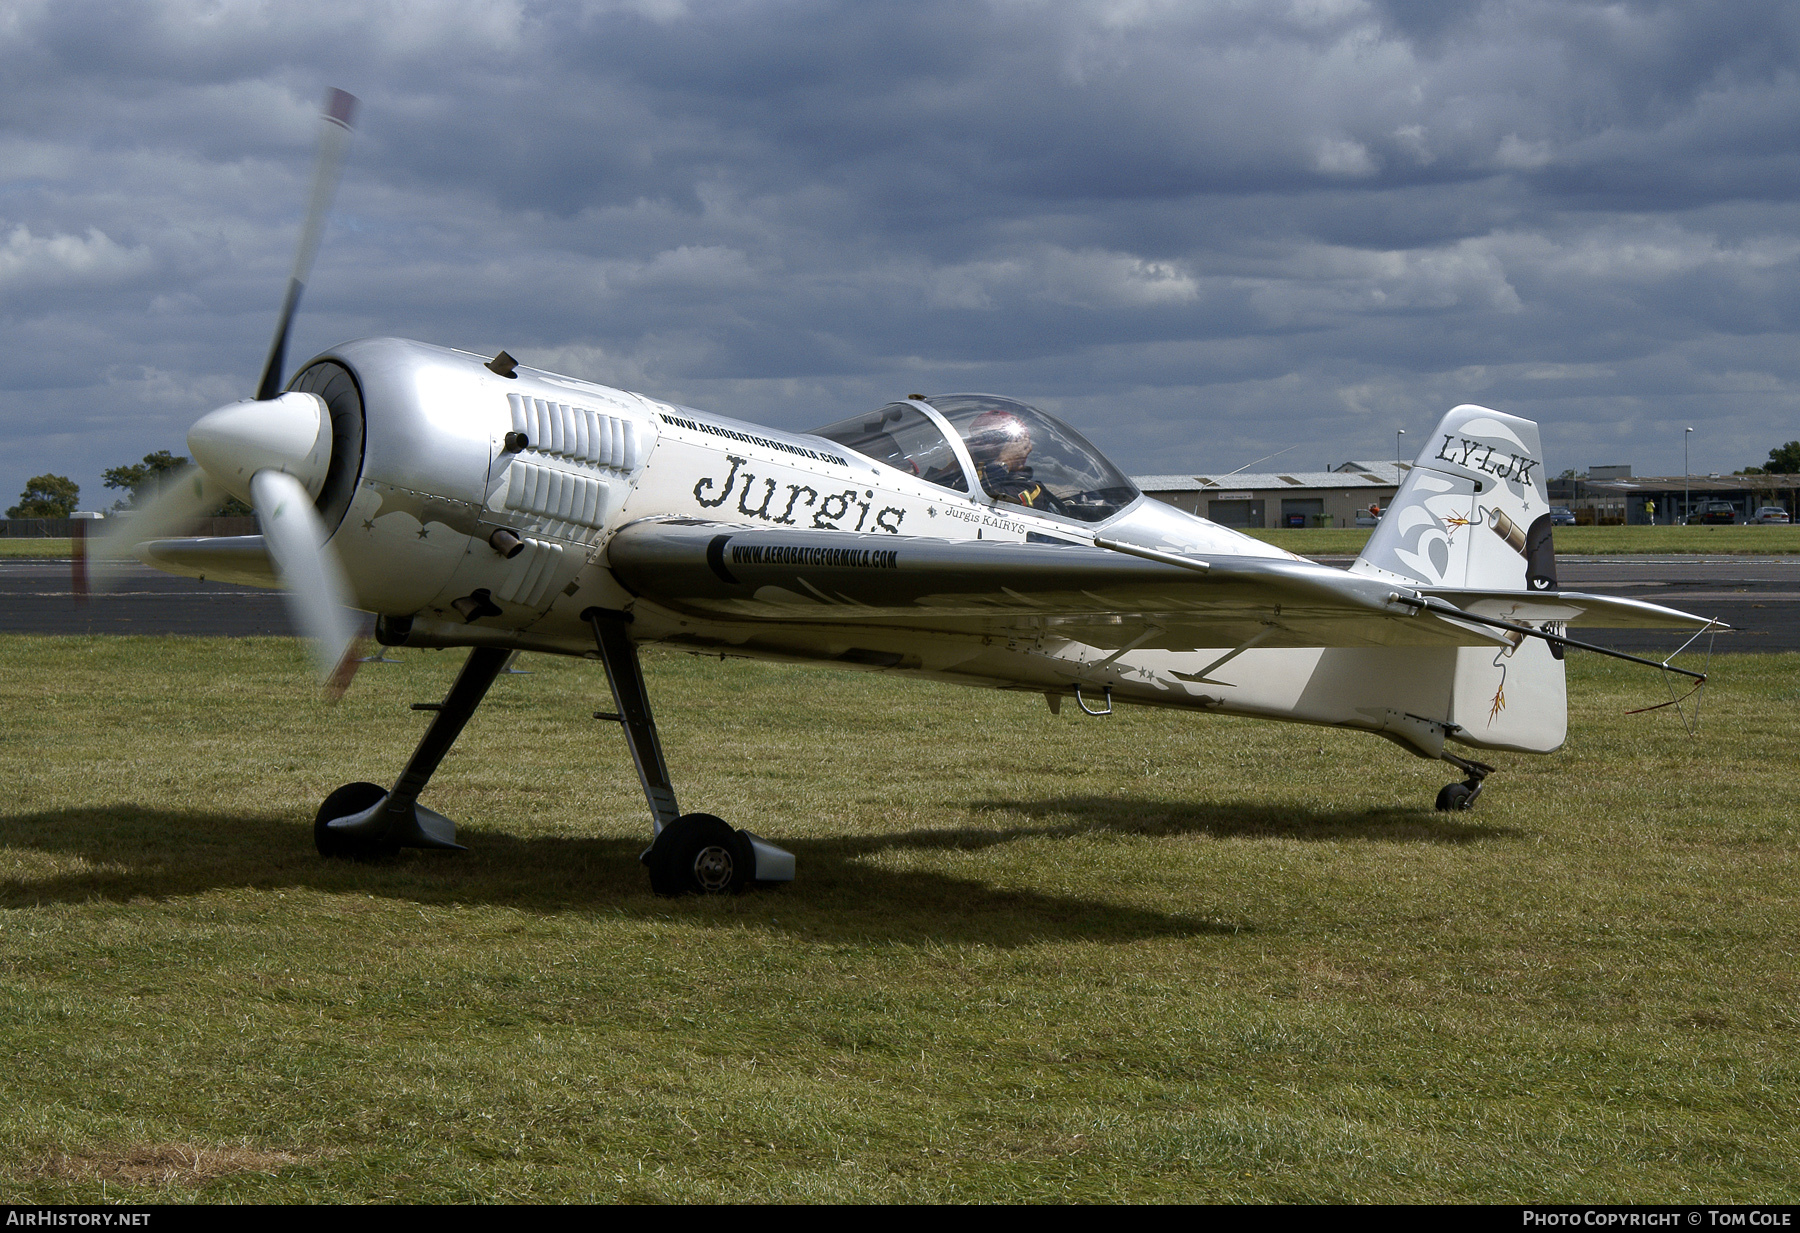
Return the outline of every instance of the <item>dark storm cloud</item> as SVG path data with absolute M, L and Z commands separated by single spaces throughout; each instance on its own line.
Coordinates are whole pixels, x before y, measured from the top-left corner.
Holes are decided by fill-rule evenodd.
M 681 3 L 512 4 L 422 0 L 391 4 L 17 3 L 0 25 L 0 315 L 9 343 L 0 353 L 0 496 L 46 468 L 76 474 L 94 499 L 99 469 L 179 442 L 197 413 L 246 391 L 260 362 L 293 243 L 323 86 L 340 84 L 364 97 L 361 130 L 295 341 L 296 356 L 362 333 L 395 333 L 479 349 L 505 346 L 537 363 L 783 426 L 803 427 L 908 391 L 1001 389 L 1063 411 L 1135 471 L 1231 467 L 1301 439 L 1313 464 L 1388 453 L 1396 426 L 1417 432 L 1455 401 L 1479 401 L 1542 418 L 1554 467 L 1628 459 L 1644 471 L 1678 468 L 1682 425 L 1696 423 L 1696 467 L 1738 467 L 1797 434 L 1793 337 L 1800 159 L 1794 140 L 1800 19 L 1789 4 L 1367 3 Z

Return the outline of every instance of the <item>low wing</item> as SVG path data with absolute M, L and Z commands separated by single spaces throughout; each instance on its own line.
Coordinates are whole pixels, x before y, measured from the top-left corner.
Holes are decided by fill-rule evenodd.
M 1707 619 L 1650 604 L 1565 593 L 1422 592 L 1398 584 L 1295 559 L 1227 556 L 1179 557 L 1151 549 L 934 539 L 664 520 L 639 522 L 623 529 L 608 543 L 608 561 L 621 583 L 643 598 L 692 615 L 732 620 L 850 624 L 998 636 L 1054 635 L 1102 648 L 1190 649 L 1237 646 L 1254 639 L 1264 647 L 1338 647 L 1416 645 L 1488 645 L 1517 639 L 1502 628 L 1454 618 L 1462 610 L 1507 622 L 1659 625 L 1688 631 L 1708 627 Z
M 268 588 L 278 588 L 282 585 L 262 535 L 247 536 L 179 538 L 151 540 L 137 545 L 133 552 L 145 563 L 166 572 L 209 580 Z

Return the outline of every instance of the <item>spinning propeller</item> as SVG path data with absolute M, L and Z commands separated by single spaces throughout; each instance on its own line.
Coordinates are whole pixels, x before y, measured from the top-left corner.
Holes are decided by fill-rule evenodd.
M 224 406 L 202 417 L 188 432 L 188 446 L 196 464 L 171 477 L 155 496 L 94 545 L 93 556 L 101 561 L 125 559 L 137 543 L 178 534 L 212 511 L 230 494 L 254 507 L 268 552 L 280 577 L 292 620 L 309 642 L 318 677 L 342 691 L 354 663 L 350 653 L 357 626 L 345 609 L 348 590 L 341 568 L 326 542 L 329 533 L 314 504 L 327 477 L 332 451 L 332 427 L 327 405 L 314 393 L 280 393 L 289 332 L 319 244 L 350 140 L 356 97 L 334 88 L 327 93 L 311 195 L 293 268 L 270 349 L 254 398 Z

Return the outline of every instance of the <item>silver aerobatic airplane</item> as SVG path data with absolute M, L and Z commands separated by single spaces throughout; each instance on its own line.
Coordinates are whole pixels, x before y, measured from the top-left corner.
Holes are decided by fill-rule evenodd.
M 1495 410 L 1459 405 L 1440 420 L 1359 559 L 1346 571 L 1322 566 L 1149 498 L 1074 429 L 1033 406 L 988 394 L 912 395 L 804 434 L 778 430 L 490 357 L 390 337 L 350 341 L 307 361 L 283 388 L 285 344 L 340 166 L 354 100 L 334 90 L 301 249 L 256 397 L 211 411 L 187 435 L 195 468 L 141 511 L 109 549 L 175 573 L 284 589 L 323 678 L 342 677 L 355 640 L 350 608 L 374 614 L 383 645 L 470 649 L 463 668 L 394 786 L 348 783 L 319 807 L 314 838 L 326 857 L 457 846 L 452 822 L 418 802 L 422 790 L 510 655 L 519 650 L 599 659 L 647 799 L 655 838 L 642 857 L 658 893 L 718 892 L 794 877 L 791 853 L 706 813 L 682 813 L 658 740 L 638 653 L 642 644 L 902 674 L 948 683 L 1042 693 L 1055 712 L 1069 699 L 1091 714 L 1137 703 L 1364 730 L 1461 772 L 1437 797 L 1438 809 L 1468 809 L 1491 768 L 1475 757 L 1488 750 L 1551 753 L 1566 737 L 1564 654 L 1570 626 L 1718 629 L 1718 623 L 1656 605 L 1558 590 L 1538 426 Z M 255 506 L 261 536 L 167 539 L 228 494 Z

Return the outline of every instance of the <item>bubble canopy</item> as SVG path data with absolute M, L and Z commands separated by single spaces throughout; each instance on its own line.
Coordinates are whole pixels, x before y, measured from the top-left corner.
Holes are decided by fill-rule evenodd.
M 1140 490 L 1079 433 L 1054 417 L 1028 404 L 993 395 L 955 394 L 901 402 L 815 430 L 820 435 L 874 459 L 960 492 L 969 492 L 971 480 L 994 502 L 1017 504 L 1039 512 L 1089 523 L 1105 521 L 1137 499 Z M 945 436 L 945 426 L 959 438 L 974 469 L 973 476 Z

